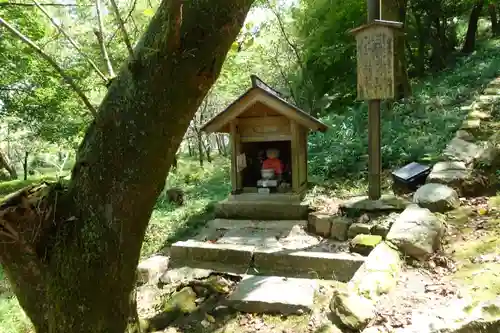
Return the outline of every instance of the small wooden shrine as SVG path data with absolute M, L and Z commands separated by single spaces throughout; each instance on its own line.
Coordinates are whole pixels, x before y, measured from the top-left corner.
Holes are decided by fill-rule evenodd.
M 231 172 L 232 194 L 251 193 L 290 193 L 299 194 L 304 193 L 307 188 L 307 136 L 310 131 L 326 131 L 328 127 L 318 120 L 284 100 L 279 93 L 270 87 L 254 75 L 251 75 L 252 87 L 235 101 L 203 126 L 202 130 L 208 133 L 229 133 L 231 146 Z

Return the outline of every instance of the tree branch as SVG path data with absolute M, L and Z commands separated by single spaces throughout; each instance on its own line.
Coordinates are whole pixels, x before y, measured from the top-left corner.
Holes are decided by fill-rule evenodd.
M 57 71 L 67 84 L 71 85 L 70 86 L 80 98 L 91 113 L 93 117 L 97 117 L 97 111 L 83 92 L 77 85 L 75 81 L 69 76 L 66 73 L 57 63 L 52 57 L 39 48 L 36 44 L 7 22 L 0 16 L 0 25 L 3 26 L 10 32 L 24 43 L 29 46 L 39 54 L 43 58 Z
M 98 26 L 99 30 L 94 31 L 98 40 L 102 55 L 106 64 L 108 70 L 108 74 L 110 78 L 116 77 L 115 76 L 115 75 L 111 61 L 108 54 L 104 40 L 104 29 L 103 22 L 101 14 L 101 7 L 100 0 L 96 0 L 96 9 L 98 22 Z
M 42 5 L 48 7 L 90 7 L 90 5 L 80 4 L 72 4 L 52 3 L 44 3 L 40 5 Z M 0 7 L 17 6 L 30 7 L 34 7 L 35 5 L 36 4 L 26 3 L 6 2 L 2 2 L 1 4 L 0 2 Z
M 37 0 L 32 0 L 36 7 L 40 9 L 42 12 L 51 22 L 66 38 L 70 43 L 78 52 L 91 66 L 106 84 L 108 80 L 106 77 L 99 69 L 95 63 L 83 52 L 78 44 L 54 19 Z
M 130 56 L 133 57 L 133 50 L 131 42 L 128 34 L 126 30 L 125 23 L 120 14 L 119 9 L 115 0 L 110 0 L 114 12 L 123 36 L 124 41 L 128 50 Z

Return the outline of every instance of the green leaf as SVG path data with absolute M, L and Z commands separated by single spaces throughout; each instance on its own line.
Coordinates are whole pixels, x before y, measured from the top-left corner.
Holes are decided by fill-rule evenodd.
M 146 17 L 152 17 L 154 14 L 154 10 L 152 8 L 148 8 L 144 10 L 143 13 Z

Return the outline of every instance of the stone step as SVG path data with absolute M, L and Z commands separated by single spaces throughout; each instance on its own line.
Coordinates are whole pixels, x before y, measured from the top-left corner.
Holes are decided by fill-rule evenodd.
M 306 228 L 309 221 L 305 220 L 241 220 L 217 218 L 212 220 L 207 223 L 207 227 L 218 230 L 223 229 L 246 228 L 262 229 L 267 230 L 287 230 L 296 225 Z
M 488 84 L 488 88 L 500 88 L 500 77 L 498 78 L 497 78 L 492 81 Z
M 241 312 L 277 314 L 286 315 L 302 314 L 311 312 L 314 304 L 314 298 L 315 292 L 318 287 L 317 281 L 309 279 L 292 278 L 288 278 L 277 276 L 265 276 L 245 275 L 227 300 L 227 305 Z
M 278 201 L 266 200 L 265 198 L 258 200 L 249 200 L 229 199 L 219 202 L 215 205 L 215 218 L 253 220 L 306 220 L 309 212 L 309 206 L 298 201 Z
M 298 278 L 309 278 L 335 280 L 343 282 L 349 281 L 366 259 L 362 256 L 346 253 L 313 252 L 261 247 L 248 245 L 224 244 L 204 242 L 189 240 L 174 243 L 170 249 L 170 267 L 174 268 L 186 266 L 196 268 L 202 268 L 238 274 L 275 275 Z
M 484 92 L 485 95 L 500 95 L 500 87 L 489 87 L 485 89 Z
M 483 94 L 485 95 L 480 95 L 478 98 L 479 101 L 485 103 L 494 103 L 499 101 L 500 99 L 500 95 L 489 95 Z

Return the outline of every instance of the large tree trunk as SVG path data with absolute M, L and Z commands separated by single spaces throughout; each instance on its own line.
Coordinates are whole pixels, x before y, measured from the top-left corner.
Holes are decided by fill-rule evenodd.
M 475 49 L 477 29 L 478 29 L 478 22 L 484 4 L 484 0 L 478 0 L 474 5 L 470 15 L 466 36 L 462 50 L 463 53 L 472 53 Z
M 217 1 L 197 1 L 163 0 L 146 32 L 136 47 L 133 58 L 128 61 L 110 87 L 100 107 L 98 115 L 89 128 L 81 144 L 68 188 L 53 186 L 43 188 L 31 194 L 31 201 L 20 200 L 31 193 L 24 191 L 2 205 L 0 224 L 0 261 L 22 306 L 32 321 L 38 333 L 124 333 L 131 312 L 130 297 L 134 285 L 141 246 L 155 201 L 164 186 L 166 176 L 182 138 L 194 114 L 217 77 L 227 53 L 242 25 L 251 4 L 252 0 L 230 0 L 219 6 Z

